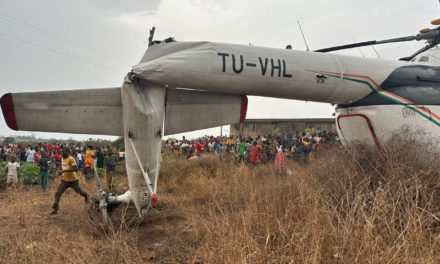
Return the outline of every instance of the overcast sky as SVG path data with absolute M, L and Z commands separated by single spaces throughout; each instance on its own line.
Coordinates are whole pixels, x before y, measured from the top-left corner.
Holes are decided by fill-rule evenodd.
M 274 0 L 270 1 L 248 0 L 80 0 L 71 1 L 65 0 L 15 1 L 0 0 L 0 93 L 34 91 L 110 87 L 120 86 L 124 76 L 139 60 L 145 51 L 149 27 L 156 26 L 156 40 L 173 36 L 179 41 L 190 41 L 203 40 L 284 48 L 286 44 L 292 44 L 295 49 L 306 50 L 296 22 L 300 21 L 311 50 L 350 42 L 397 37 L 415 34 L 421 29 L 430 26 L 430 21 L 440 16 L 440 3 L 436 0 L 419 0 L 415 1 L 385 0 L 356 1 L 350 0 Z M 256 97 L 252 97 L 249 104 L 248 118 L 289 118 L 330 117 L 334 110 L 329 104 L 312 103 Z M 421 47 L 424 43 L 410 42 L 375 47 L 382 58 L 395 59 L 408 55 Z M 11 131 L 0 117 L 0 135 L 21 135 L 30 133 Z M 34 133 L 38 136 L 84 139 L 90 137 L 66 134 Z M 361 50 L 367 57 L 376 57 L 372 48 L 366 47 Z M 359 48 L 342 53 L 361 56 Z M 205 133 L 220 133 L 218 128 Z M 41 28 L 44 34 L 36 33 Z

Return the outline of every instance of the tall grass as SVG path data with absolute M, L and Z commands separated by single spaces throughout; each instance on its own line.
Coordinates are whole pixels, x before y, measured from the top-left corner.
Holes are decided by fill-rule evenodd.
M 54 218 L 47 216 L 52 196 L 43 196 L 32 190 L 19 190 L 1 194 L 0 215 L 0 262 L 11 263 L 273 263 L 440 263 L 440 167 L 439 156 L 434 149 L 411 140 L 400 140 L 375 149 L 359 147 L 330 149 L 320 152 L 305 166 L 289 163 L 292 175 L 278 175 L 273 165 L 247 166 L 219 161 L 213 157 L 205 157 L 190 161 L 167 158 L 162 161 L 159 194 L 161 205 L 139 220 L 132 207 L 120 206 L 113 215 L 110 226 L 102 225 L 94 213 L 88 213 L 79 196 L 72 192 L 63 197 L 59 216 Z M 92 183 L 85 183 L 92 190 Z
M 440 228 L 440 169 L 439 154 L 429 147 L 416 141 L 399 139 L 377 149 L 359 147 L 332 149 L 318 153 L 317 157 L 305 168 L 292 163 L 293 176 L 278 176 L 272 166 L 252 167 L 234 166 L 230 164 L 220 164 L 210 159 L 191 164 L 183 163 L 172 166 L 163 166 L 163 186 L 173 190 L 181 199 L 188 225 L 184 232 L 175 235 L 173 247 L 163 253 L 164 259 L 177 262 L 196 261 L 207 263 L 352 263 L 356 262 L 379 263 L 440 263 Z

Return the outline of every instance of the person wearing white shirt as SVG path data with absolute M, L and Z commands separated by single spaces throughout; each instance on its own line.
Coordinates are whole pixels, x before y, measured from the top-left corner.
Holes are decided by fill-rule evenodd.
M 12 186 L 10 185 L 16 186 L 18 182 L 18 175 L 20 166 L 18 162 L 16 162 L 16 160 L 15 156 L 10 156 L 10 160 L 7 165 L 6 169 L 4 173 L 5 177 L 7 174 L 7 182 L 8 186 Z
M 29 162 L 34 163 L 34 157 L 35 151 L 33 147 L 31 147 L 26 153 L 26 161 Z

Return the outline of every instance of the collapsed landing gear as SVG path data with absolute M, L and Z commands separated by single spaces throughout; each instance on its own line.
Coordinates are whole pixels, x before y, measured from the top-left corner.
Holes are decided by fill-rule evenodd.
M 102 188 L 101 182 L 98 174 L 96 169 L 96 165 L 97 161 L 95 160 L 93 165 L 94 169 L 94 174 L 98 191 L 97 192 L 96 196 L 92 199 L 92 209 L 97 211 L 101 213 L 103 223 L 106 224 L 108 223 L 109 215 L 109 211 L 111 211 L 116 208 L 119 204 L 117 201 L 117 198 L 115 194 L 107 192 L 109 191 L 107 190 Z
M 161 144 L 165 114 L 165 106 L 166 88 L 137 78 L 130 73 L 124 81 L 121 91 L 121 95 L 124 127 L 124 137 L 126 160 L 126 167 L 129 189 L 125 194 L 116 196 L 103 189 L 95 169 L 95 176 L 98 191 L 94 200 L 94 208 L 101 213 L 104 222 L 108 221 L 109 210 L 113 203 L 126 202 L 133 202 L 140 216 L 144 215 L 149 208 L 158 204 L 158 198 L 156 194 L 160 163 Z
M 145 215 L 145 213 L 152 205 L 152 200 L 157 201 L 157 185 L 159 173 L 161 146 L 165 113 L 165 106 L 166 88 L 162 86 L 140 79 L 134 82 L 127 78 L 122 86 L 121 93 L 124 128 L 124 137 L 126 160 L 126 165 L 129 187 L 131 194 L 131 200 L 137 209 L 139 216 Z
M 117 197 L 114 193 L 110 193 L 106 190 L 102 189 L 100 189 L 92 200 L 92 209 L 96 211 L 101 213 L 103 223 L 105 224 L 108 223 L 109 216 L 109 212 L 110 213 L 120 205 L 120 202 L 117 201 Z

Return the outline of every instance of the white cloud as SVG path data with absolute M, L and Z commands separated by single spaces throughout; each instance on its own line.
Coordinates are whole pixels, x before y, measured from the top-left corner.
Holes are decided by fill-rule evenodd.
M 153 14 L 157 12 L 158 8 L 162 1 L 163 0 L 92 0 L 87 2 L 95 7 L 99 11 L 105 14 L 109 15 L 116 14 L 125 13 L 129 14 L 142 12 L 148 14 Z

